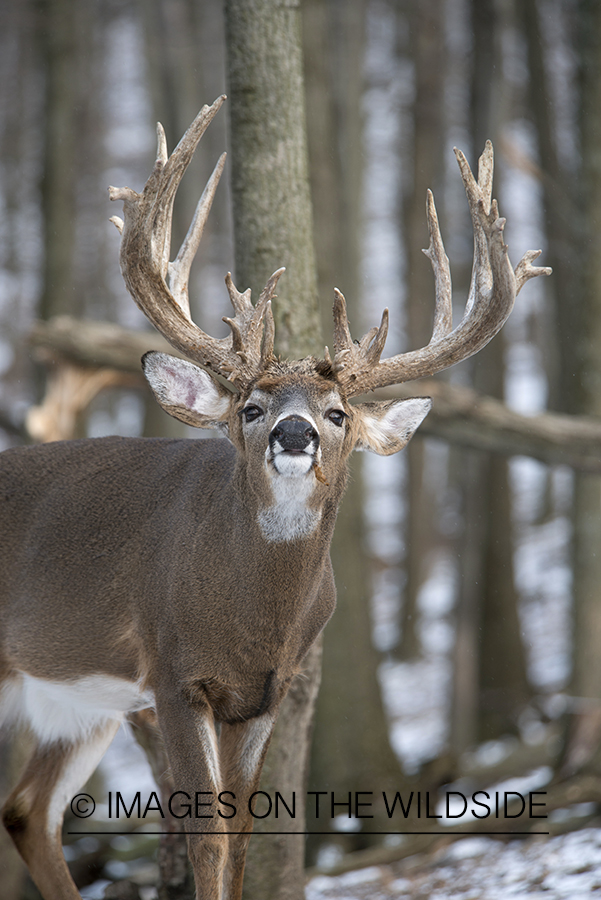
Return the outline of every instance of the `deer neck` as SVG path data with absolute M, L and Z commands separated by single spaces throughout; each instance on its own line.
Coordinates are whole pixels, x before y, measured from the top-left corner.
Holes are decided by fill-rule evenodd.
M 242 519 L 248 531 L 258 543 L 289 552 L 294 548 L 297 552 L 327 556 L 331 540 L 338 508 L 346 483 L 346 466 L 342 467 L 335 484 L 327 485 L 320 483 L 312 471 L 301 477 L 272 477 L 265 466 L 258 477 L 250 472 L 246 461 L 238 459 L 230 486 L 228 501 L 243 509 Z

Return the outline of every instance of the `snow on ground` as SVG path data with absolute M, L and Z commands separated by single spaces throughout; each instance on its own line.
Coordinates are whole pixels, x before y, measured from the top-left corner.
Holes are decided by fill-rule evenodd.
M 483 837 L 470 837 L 443 848 L 426 858 L 413 857 L 396 864 L 367 868 L 336 877 L 317 876 L 307 884 L 306 900 L 405 900 L 448 900 L 507 900 L 525 896 L 533 900 L 579 900 L 601 896 L 601 829 L 587 829 L 557 837 L 542 839 L 514 840 L 506 843 Z

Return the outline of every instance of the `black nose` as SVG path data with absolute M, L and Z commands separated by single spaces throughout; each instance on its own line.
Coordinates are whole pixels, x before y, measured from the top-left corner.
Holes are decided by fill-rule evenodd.
M 311 423 L 299 416 L 291 416 L 282 420 L 275 426 L 270 435 L 270 445 L 277 441 L 284 451 L 303 451 L 310 444 L 314 442 L 316 450 L 319 444 L 319 435 Z

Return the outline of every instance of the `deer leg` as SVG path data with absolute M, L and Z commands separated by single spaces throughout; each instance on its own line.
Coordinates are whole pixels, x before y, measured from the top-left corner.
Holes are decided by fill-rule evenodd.
M 221 900 L 224 872 L 228 851 L 228 837 L 225 822 L 217 813 L 216 801 L 222 788 L 218 741 L 212 709 L 202 698 L 184 699 L 181 692 L 169 689 L 168 684 L 165 690 L 156 690 L 157 714 L 172 772 L 174 791 L 171 806 L 172 813 L 183 821 L 186 832 L 189 857 L 194 874 L 197 900 Z
M 271 713 L 243 722 L 229 725 L 222 723 L 220 738 L 220 752 L 223 769 L 223 789 L 236 795 L 236 815 L 227 820 L 230 833 L 229 853 L 224 880 L 224 900 L 241 900 L 246 854 L 253 827 L 253 819 L 249 809 L 249 799 L 253 792 L 259 789 L 260 777 L 276 717 Z M 224 797 L 229 802 L 230 797 Z
M 34 881 L 45 900 L 81 900 L 80 895 L 71 877 L 62 852 L 61 832 L 64 810 L 68 802 L 94 771 L 112 740 L 120 724 L 120 720 L 112 720 L 96 728 L 87 739 L 74 743 L 58 742 L 38 744 L 19 783 L 7 799 L 2 811 L 2 819 L 18 850 L 28 867 Z
M 191 890 L 185 891 L 191 875 L 189 867 L 184 826 L 182 821 L 171 814 L 170 799 L 175 792 L 169 762 L 155 712 L 151 709 L 144 709 L 129 714 L 128 718 L 132 727 L 134 737 L 145 753 L 151 768 L 153 776 L 159 788 L 163 812 L 165 816 L 163 823 L 163 832 L 160 837 L 158 858 L 161 885 L 168 885 L 172 894 L 176 894 L 176 889 L 180 890 L 183 896 L 189 894 Z

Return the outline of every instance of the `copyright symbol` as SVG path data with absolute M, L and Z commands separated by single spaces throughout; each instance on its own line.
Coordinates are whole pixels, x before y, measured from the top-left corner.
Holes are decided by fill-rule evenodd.
M 70 805 L 73 815 L 79 818 L 86 818 L 90 816 L 94 813 L 96 805 L 94 799 L 88 793 L 80 793 L 73 798 Z

